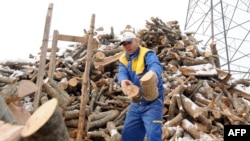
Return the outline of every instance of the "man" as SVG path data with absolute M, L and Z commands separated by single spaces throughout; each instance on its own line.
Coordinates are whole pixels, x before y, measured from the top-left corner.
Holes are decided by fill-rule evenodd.
M 162 123 L 163 96 L 163 82 L 161 76 L 162 71 L 162 67 L 156 54 L 152 50 L 139 46 L 139 40 L 136 35 L 131 32 L 125 32 L 122 36 L 120 45 L 122 45 L 124 49 L 124 52 L 119 59 L 120 63 L 119 65 L 118 80 L 121 85 L 123 91 L 126 95 L 126 90 L 125 90 L 127 86 L 133 84 L 141 88 L 140 83 L 140 79 L 146 72 L 152 71 L 156 74 L 158 81 L 157 87 L 158 89 L 158 96 L 155 100 L 147 101 L 143 95 L 143 91 L 141 98 L 137 101 L 132 101 L 127 112 L 125 121 L 124 126 L 122 132 L 122 141 L 143 141 L 146 134 L 147 141 L 161 141 L 162 129 L 161 131 Z

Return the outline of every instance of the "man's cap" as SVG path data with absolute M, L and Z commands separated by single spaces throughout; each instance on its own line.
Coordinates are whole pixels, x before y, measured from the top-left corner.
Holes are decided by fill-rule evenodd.
M 124 32 L 121 36 L 121 40 L 120 45 L 121 45 L 125 42 L 129 42 L 133 41 L 136 37 L 136 35 L 134 33 L 130 32 Z

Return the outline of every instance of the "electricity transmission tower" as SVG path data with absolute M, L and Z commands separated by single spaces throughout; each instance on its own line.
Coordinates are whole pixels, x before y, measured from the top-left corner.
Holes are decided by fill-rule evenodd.
M 250 78 L 250 15 L 250 0 L 189 0 L 188 8 L 187 13 L 185 25 L 185 30 L 192 31 L 196 32 L 195 36 L 198 39 L 202 39 L 203 41 L 200 45 L 206 49 L 210 49 L 210 45 L 213 40 L 215 41 L 218 53 L 220 59 L 220 63 L 221 69 L 229 72 L 236 78 Z

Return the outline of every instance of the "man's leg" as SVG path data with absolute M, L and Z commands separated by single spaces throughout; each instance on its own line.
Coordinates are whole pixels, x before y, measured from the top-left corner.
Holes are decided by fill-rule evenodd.
M 146 128 L 147 141 L 162 141 L 162 137 L 161 139 L 162 133 L 162 107 L 163 109 L 162 101 L 159 99 L 157 99 L 157 100 L 150 104 L 151 105 L 146 105 L 143 112 L 142 117 L 142 118 L 144 122 L 145 130 Z
M 137 104 L 131 104 L 127 112 L 125 121 L 124 126 L 122 130 L 122 141 L 143 141 L 145 134 L 145 128 L 143 124 L 142 117 L 141 119 L 140 106 Z

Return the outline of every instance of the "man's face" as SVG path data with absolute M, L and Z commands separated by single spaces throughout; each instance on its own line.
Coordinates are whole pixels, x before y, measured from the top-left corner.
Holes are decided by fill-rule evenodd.
M 132 41 L 128 42 L 124 42 L 122 45 L 123 47 L 127 54 L 128 53 L 130 55 L 134 53 L 137 49 L 139 44 L 138 43 L 138 39 L 133 39 Z

